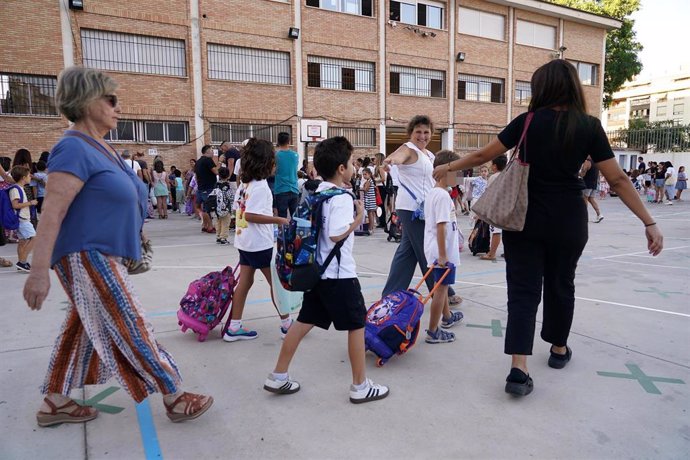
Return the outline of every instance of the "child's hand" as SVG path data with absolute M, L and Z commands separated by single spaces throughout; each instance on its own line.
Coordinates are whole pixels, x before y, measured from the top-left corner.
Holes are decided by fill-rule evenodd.
M 441 267 L 446 267 L 448 263 L 448 260 L 446 256 L 439 256 L 439 258 L 437 260 L 437 265 Z
M 279 225 L 288 225 L 290 221 L 289 220 L 288 218 L 279 217 L 275 218 L 277 219 L 276 223 Z
M 35 199 L 33 200 L 31 200 L 30 203 L 32 206 L 36 206 L 38 205 L 38 201 Z

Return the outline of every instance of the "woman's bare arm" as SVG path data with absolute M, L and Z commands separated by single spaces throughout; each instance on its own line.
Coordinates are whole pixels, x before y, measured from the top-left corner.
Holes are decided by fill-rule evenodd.
M 50 289 L 49 273 L 50 261 L 57 236 L 67 211 L 84 184 L 79 178 L 69 173 L 54 172 L 49 174 L 49 179 L 46 185 L 46 194 L 41 217 L 41 224 L 38 229 L 33 254 L 31 272 L 25 284 L 24 291 L 24 297 L 29 307 L 34 310 L 39 310 Z

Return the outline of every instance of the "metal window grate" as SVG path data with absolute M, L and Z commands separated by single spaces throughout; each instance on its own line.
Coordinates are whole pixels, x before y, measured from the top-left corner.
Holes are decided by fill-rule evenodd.
M 530 82 L 522 81 L 516 81 L 515 86 L 515 102 L 520 105 L 528 105 L 531 99 L 531 87 Z
M 328 127 L 328 137 L 343 136 L 347 138 L 354 147 L 376 147 L 376 129 L 372 128 L 339 127 Z
M 373 92 L 376 90 L 375 85 L 375 64 L 370 62 L 357 61 L 315 56 L 308 56 L 308 86 L 335 89 L 342 89 L 366 92 Z
M 458 99 L 465 100 L 485 102 L 504 103 L 504 80 L 496 78 L 463 74 L 458 74 Z
M 121 120 L 119 120 L 117 128 L 110 131 L 104 138 L 108 141 L 120 143 L 187 143 L 189 138 L 188 122 L 168 121 Z
M 81 34 L 83 57 L 83 64 L 88 67 L 116 71 L 162 75 L 186 76 L 186 49 L 184 40 L 163 38 L 150 36 L 128 34 L 96 30 L 82 29 Z
M 228 141 L 234 144 L 239 144 L 246 139 L 253 137 L 266 140 L 276 144 L 277 142 L 278 133 L 283 132 L 292 133 L 292 126 L 288 125 L 241 124 L 232 123 L 213 123 L 210 125 L 211 133 L 211 144 L 219 144 L 224 141 Z
M 290 53 L 277 51 L 215 44 L 208 44 L 208 75 L 212 79 L 280 84 L 289 85 L 291 81 L 290 70 Z
M 458 149 L 477 149 L 482 148 L 491 142 L 496 137 L 497 133 L 485 132 L 460 131 L 458 134 Z
M 55 93 L 57 82 L 56 77 L 19 74 L 0 73 L 0 114 L 33 115 L 46 115 L 57 116 L 58 114 L 55 104 Z
M 427 97 L 445 97 L 445 72 L 437 70 L 416 68 L 394 65 L 390 65 L 390 92 L 396 94 L 413 95 Z

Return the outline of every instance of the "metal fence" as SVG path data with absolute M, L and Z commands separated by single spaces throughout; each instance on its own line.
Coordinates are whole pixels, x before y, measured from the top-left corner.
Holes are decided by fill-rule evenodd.
M 58 116 L 54 100 L 57 81 L 57 77 L 19 74 L 0 73 L 0 114 L 41 115 L 45 115 Z
M 608 131 L 607 136 L 612 147 L 635 150 L 639 150 L 642 152 L 669 152 L 690 151 L 690 125 L 686 126 L 660 127 L 656 128 L 652 127 L 643 129 L 624 129 L 613 131 Z

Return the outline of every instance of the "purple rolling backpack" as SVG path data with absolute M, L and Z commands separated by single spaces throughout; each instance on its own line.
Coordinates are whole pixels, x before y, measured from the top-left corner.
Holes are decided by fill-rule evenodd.
M 239 263 L 235 268 L 229 266 L 221 271 L 211 272 L 190 284 L 186 293 L 180 302 L 180 308 L 177 314 L 179 324 L 183 333 L 190 329 L 198 334 L 198 341 L 205 341 L 210 331 L 220 323 L 228 310 L 232 300 L 234 289 L 239 279 L 236 273 L 239 267 Z M 229 325 L 229 318 L 221 332 L 222 335 Z

